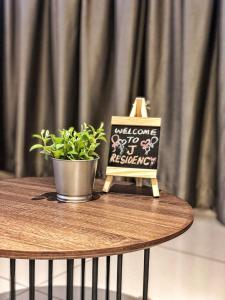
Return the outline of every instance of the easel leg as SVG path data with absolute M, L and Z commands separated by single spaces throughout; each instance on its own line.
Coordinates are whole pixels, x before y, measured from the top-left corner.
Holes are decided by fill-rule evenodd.
M 158 180 L 155 178 L 151 178 L 151 182 L 153 194 L 153 197 L 159 197 L 160 196 L 159 193 Z
M 113 179 L 113 176 L 109 175 L 107 175 L 104 185 L 103 190 L 104 192 L 108 192 L 112 183 Z
M 142 187 L 143 184 L 142 179 L 143 178 L 136 178 L 136 186 L 138 187 Z

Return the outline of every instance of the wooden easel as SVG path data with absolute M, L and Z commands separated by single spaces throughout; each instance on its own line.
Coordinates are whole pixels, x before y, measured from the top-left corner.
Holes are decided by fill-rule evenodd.
M 148 117 L 147 114 L 147 112 L 145 98 L 136 98 L 135 100 L 129 116 L 132 117 Z M 153 195 L 155 197 L 159 197 L 159 194 L 158 181 L 156 177 L 150 179 L 152 187 Z M 106 178 L 103 189 L 104 192 L 108 192 L 112 183 L 113 179 L 113 176 L 111 175 L 107 175 Z M 142 187 L 142 178 L 140 178 L 136 177 L 136 186 L 141 187 Z

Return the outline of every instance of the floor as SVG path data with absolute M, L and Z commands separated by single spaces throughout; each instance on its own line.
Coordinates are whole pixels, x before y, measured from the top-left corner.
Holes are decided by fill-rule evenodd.
M 216 219 L 213 211 L 207 211 L 195 210 L 195 221 L 189 231 L 177 238 L 160 246 L 155 247 L 151 249 L 150 271 L 149 294 L 149 299 L 154 300 L 225 300 L 225 226 L 222 226 Z M 140 299 L 142 290 L 143 251 L 124 255 L 123 274 L 123 295 L 123 300 Z M 29 298 L 27 289 L 28 285 L 28 261 L 18 260 L 16 269 L 17 295 L 17 300 L 28 300 Z M 54 261 L 54 299 L 65 299 L 66 265 L 66 261 Z M 37 261 L 36 266 L 36 300 L 47 299 L 47 261 Z M 6 259 L 0 259 L 0 300 L 4 300 L 9 299 L 9 261 Z M 104 299 L 105 260 L 102 257 L 99 262 L 99 299 Z M 112 293 L 110 299 L 115 299 L 116 281 L 116 257 L 112 257 L 111 282 L 111 287 Z M 87 290 L 86 293 L 86 299 L 91 299 L 90 289 L 91 283 L 91 260 L 87 260 L 86 279 Z M 75 261 L 74 274 L 74 285 L 79 287 L 80 275 L 80 261 Z M 75 287 L 75 299 L 79 297 L 79 289 Z

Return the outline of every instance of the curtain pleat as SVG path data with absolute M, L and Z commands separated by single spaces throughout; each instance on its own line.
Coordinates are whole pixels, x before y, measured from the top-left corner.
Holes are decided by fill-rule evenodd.
M 218 83 L 216 109 L 216 124 L 217 126 L 214 135 L 216 135 L 216 150 L 215 154 L 216 158 L 216 174 L 215 181 L 216 195 L 213 195 L 216 200 L 216 208 L 219 220 L 225 224 L 225 165 L 224 161 L 225 147 L 225 119 L 224 115 L 225 109 L 225 51 L 225 1 L 220 1 L 219 6 L 219 20 L 218 24 L 219 28 L 218 37 Z

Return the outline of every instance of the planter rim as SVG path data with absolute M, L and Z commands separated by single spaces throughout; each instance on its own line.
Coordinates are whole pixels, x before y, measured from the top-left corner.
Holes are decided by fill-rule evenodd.
M 100 159 L 100 157 L 94 159 L 86 160 L 73 160 L 61 159 L 57 159 L 50 156 L 50 159 L 58 161 L 71 162 L 86 162 L 95 161 Z

